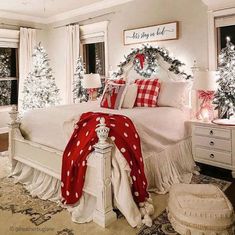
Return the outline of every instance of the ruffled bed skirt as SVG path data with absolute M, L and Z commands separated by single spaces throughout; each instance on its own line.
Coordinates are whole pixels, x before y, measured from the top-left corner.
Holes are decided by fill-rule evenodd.
M 176 183 L 191 183 L 192 176 L 195 171 L 195 167 L 196 165 L 193 159 L 192 152 L 191 137 L 181 141 L 176 144 L 169 146 L 164 150 L 158 153 L 145 153 L 145 160 L 144 158 L 145 166 L 145 173 L 148 180 L 148 190 L 155 193 L 164 194 L 168 192 L 170 188 L 170 186 Z
M 191 139 L 186 139 L 174 145 L 170 146 L 162 152 L 158 153 L 145 154 L 145 171 L 149 186 L 149 190 L 158 193 L 166 193 L 172 184 L 181 182 L 190 183 L 195 165 L 192 157 L 191 148 Z M 60 203 L 61 195 L 61 184 L 60 180 L 54 178 L 42 172 L 28 166 L 18 161 L 13 170 L 11 175 L 14 179 L 15 183 L 21 183 L 25 185 L 25 187 L 33 197 L 38 197 L 44 200 L 49 200 Z M 92 220 L 92 210 L 88 214 L 86 204 L 90 204 L 88 210 L 95 209 L 96 198 L 90 199 L 90 196 L 85 194 L 80 200 L 80 205 L 76 205 L 76 207 L 66 207 L 72 215 L 72 221 L 80 223 L 88 222 Z M 137 226 L 137 222 L 127 218 L 128 222 L 134 227 Z M 113 192 L 117 191 L 116 185 Z M 112 179 L 113 185 L 116 179 Z M 89 203 L 85 203 L 89 200 Z

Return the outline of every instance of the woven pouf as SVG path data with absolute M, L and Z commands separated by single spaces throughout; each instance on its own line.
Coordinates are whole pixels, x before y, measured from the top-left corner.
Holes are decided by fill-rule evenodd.
M 169 195 L 169 199 L 167 211 L 168 211 L 168 218 L 176 232 L 182 235 L 224 235 L 234 235 L 235 215 L 231 204 L 224 194 L 220 189 L 213 185 L 207 184 L 176 184 L 171 187 Z

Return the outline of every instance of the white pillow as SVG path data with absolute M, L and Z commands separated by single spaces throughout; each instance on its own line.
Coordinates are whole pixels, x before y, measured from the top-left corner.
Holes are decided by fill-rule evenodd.
M 158 106 L 166 106 L 179 108 L 181 109 L 188 105 L 189 93 L 191 89 L 192 85 L 192 82 L 177 82 L 174 81 L 170 82 L 161 82 L 160 91 L 158 98 Z
M 129 85 L 128 85 L 124 98 L 122 105 L 122 108 L 130 108 L 130 109 L 134 107 L 135 101 L 137 96 L 137 92 L 138 88 L 136 84 L 131 84 Z

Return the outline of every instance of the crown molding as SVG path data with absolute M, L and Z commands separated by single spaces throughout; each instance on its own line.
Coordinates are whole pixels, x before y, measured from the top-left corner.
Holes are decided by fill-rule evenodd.
M 47 24 L 53 23 L 58 21 L 62 21 L 71 18 L 87 14 L 97 11 L 102 10 L 113 7 L 119 5 L 124 4 L 135 0 L 102 0 L 102 1 L 95 3 L 82 7 L 63 13 L 55 15 L 51 17 L 47 18 Z
M 47 20 L 46 18 L 38 17 L 31 16 L 22 14 L 14 13 L 6 11 L 0 11 L 0 18 L 3 18 L 13 20 L 25 21 L 30 22 L 43 24 L 47 24 Z
M 53 16 L 45 18 L 41 17 L 36 17 L 28 15 L 21 14 L 9 12 L 7 11 L 0 11 L 0 18 L 3 18 L 15 20 L 24 21 L 43 24 L 49 24 L 69 19 L 75 17 L 80 16 L 94 12 L 117 6 L 123 4 L 130 2 L 135 0 L 102 0 L 102 1 L 95 3 L 69 11 L 63 13 L 57 14 Z
M 213 0 L 202 0 L 203 3 L 207 6 L 209 10 L 213 10 L 213 11 L 225 9 L 235 7 L 235 3 L 234 0 L 215 0 L 217 1 Z

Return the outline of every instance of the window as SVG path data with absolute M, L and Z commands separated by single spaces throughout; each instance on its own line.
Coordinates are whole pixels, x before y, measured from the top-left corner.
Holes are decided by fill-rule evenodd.
M 18 53 L 16 48 L 10 48 L 0 47 L 0 106 L 5 106 L 13 104 L 17 104 L 17 82 L 18 72 L 17 57 Z
M 212 10 L 208 11 L 208 39 L 209 69 L 212 70 L 216 70 L 218 65 L 218 54 L 220 53 L 221 49 L 225 47 L 226 45 L 226 36 L 230 36 L 232 43 L 235 44 L 235 8 L 230 8 L 226 9 L 213 11 Z
M 97 73 L 101 75 L 101 76 L 105 76 L 105 49 L 104 42 L 97 42 L 99 43 L 84 44 L 83 47 L 83 57 L 84 65 L 86 73 Z
M 108 39 L 107 35 L 108 21 L 102 21 L 104 22 L 100 22 L 86 25 L 80 27 L 81 31 L 81 37 L 80 35 L 81 43 L 81 54 L 83 55 L 83 59 L 85 71 L 87 73 L 97 73 L 101 75 L 101 79 L 102 87 L 98 89 L 98 95 L 102 94 L 105 84 L 105 78 L 108 74 Z
M 17 104 L 18 96 L 17 91 L 18 93 L 18 84 L 17 86 L 18 78 L 18 49 L 17 49 L 19 45 L 19 30 L 1 29 L 0 30 L 0 107 L 9 105 L 13 104 Z

